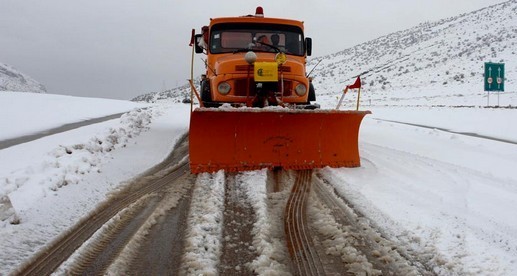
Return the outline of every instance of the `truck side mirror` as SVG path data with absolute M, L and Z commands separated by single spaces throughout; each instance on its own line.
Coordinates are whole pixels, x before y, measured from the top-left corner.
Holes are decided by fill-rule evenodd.
M 307 37 L 306 39 L 305 37 L 305 44 L 306 52 L 307 56 L 311 56 L 312 52 L 312 39 Z
M 203 49 L 199 44 L 198 42 L 202 39 L 202 34 L 196 34 L 194 38 L 195 40 L 194 44 L 195 46 L 195 53 L 203 53 Z

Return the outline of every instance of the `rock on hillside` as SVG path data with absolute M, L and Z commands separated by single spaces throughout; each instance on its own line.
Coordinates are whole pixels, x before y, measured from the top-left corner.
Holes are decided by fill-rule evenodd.
M 44 85 L 41 84 L 32 78 L 10 66 L 4 63 L 0 63 L 0 91 L 10 91 L 25 92 L 46 93 L 46 89 Z

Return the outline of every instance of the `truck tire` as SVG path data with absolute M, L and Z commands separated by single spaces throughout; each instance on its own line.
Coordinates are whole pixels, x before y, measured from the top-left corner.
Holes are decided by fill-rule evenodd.
M 308 103 L 310 104 L 311 101 L 316 101 L 316 99 L 315 90 L 313 85 L 312 82 L 310 82 L 309 87 Z
M 206 103 L 206 102 L 210 102 L 212 101 L 211 97 L 209 81 L 207 80 L 202 80 L 200 83 L 201 96 L 201 100 Z

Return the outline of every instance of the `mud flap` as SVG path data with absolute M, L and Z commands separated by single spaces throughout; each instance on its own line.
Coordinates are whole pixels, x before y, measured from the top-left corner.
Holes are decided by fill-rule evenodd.
M 360 166 L 360 162 L 358 146 L 358 136 L 360 124 L 363 118 L 369 111 L 306 110 L 276 109 L 260 109 L 246 108 L 242 109 L 224 108 L 215 109 L 209 108 L 197 108 L 191 115 L 189 141 L 190 168 L 192 173 L 213 172 L 222 169 L 228 171 L 241 171 L 279 167 L 296 170 L 326 167 L 355 167 Z

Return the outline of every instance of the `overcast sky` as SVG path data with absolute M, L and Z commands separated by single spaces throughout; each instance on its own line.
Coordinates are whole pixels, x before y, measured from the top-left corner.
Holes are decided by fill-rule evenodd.
M 6 63 L 29 75 L 46 86 L 49 93 L 91 97 L 129 99 L 145 93 L 183 85 L 190 76 L 191 49 L 188 45 L 192 27 L 199 31 L 201 26 L 207 25 L 210 17 L 233 16 L 253 14 L 256 6 L 263 6 L 265 16 L 297 19 L 305 22 L 306 36 L 313 38 L 313 56 L 320 56 L 336 52 L 389 33 L 412 27 L 426 21 L 433 21 L 468 12 L 506 1 L 500 0 L 299 0 L 250 1 L 246 0 L 231 1 L 199 0 L 190 1 L 152 0 L 0 0 L 0 62 Z M 195 58 L 196 76 L 204 70 L 198 54 Z

